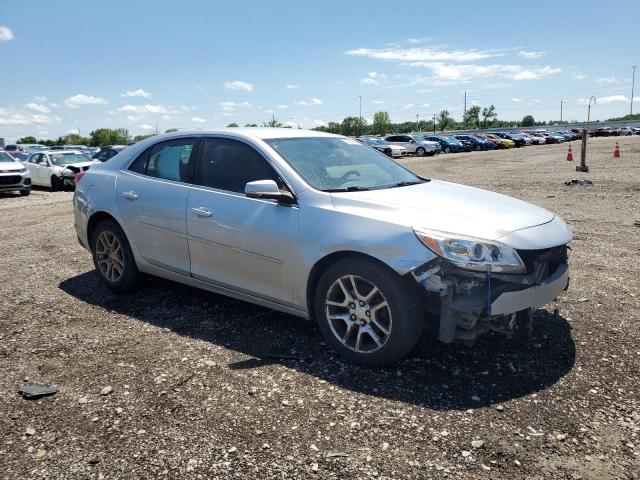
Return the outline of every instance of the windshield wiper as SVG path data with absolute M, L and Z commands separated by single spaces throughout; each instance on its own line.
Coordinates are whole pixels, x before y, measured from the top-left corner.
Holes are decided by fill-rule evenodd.
M 403 181 L 388 185 L 384 188 L 391 188 L 409 186 L 424 183 L 426 182 L 422 180 L 416 180 L 414 181 Z
M 326 189 L 322 191 L 327 192 L 343 192 L 362 191 L 366 191 L 371 190 L 371 189 L 367 187 L 357 186 L 352 186 L 344 188 Z

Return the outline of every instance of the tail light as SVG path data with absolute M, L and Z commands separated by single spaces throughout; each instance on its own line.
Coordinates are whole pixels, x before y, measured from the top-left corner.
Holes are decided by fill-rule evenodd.
M 79 182 L 85 174 L 87 172 L 80 172 L 76 174 L 75 174 L 74 178 L 73 185 L 78 185 Z

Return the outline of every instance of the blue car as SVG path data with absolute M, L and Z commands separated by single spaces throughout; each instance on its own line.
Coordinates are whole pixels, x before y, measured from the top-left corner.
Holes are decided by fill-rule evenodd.
M 453 136 L 459 140 L 463 140 L 469 142 L 474 150 L 478 151 L 483 150 L 489 150 L 494 148 L 494 144 L 487 140 L 467 134 L 461 134 Z
M 444 153 L 453 153 L 467 151 L 464 145 L 457 139 L 451 136 L 439 135 L 430 135 L 422 137 L 426 140 L 433 141 L 439 143 Z

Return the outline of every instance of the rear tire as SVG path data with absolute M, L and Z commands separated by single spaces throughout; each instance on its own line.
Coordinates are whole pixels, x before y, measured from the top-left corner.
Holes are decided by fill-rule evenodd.
M 422 157 L 426 155 L 426 150 L 422 147 L 418 147 L 416 150 L 416 155 Z
M 113 220 L 104 220 L 98 224 L 91 237 L 90 244 L 95 268 L 101 281 L 114 293 L 125 293 L 133 290 L 140 275 L 132 252 L 124 231 Z
M 451 148 L 449 147 L 445 147 L 444 150 L 445 153 L 451 153 Z
M 28 189 L 21 190 L 20 193 L 21 196 L 29 196 L 31 192 L 31 188 L 26 188 Z
M 329 267 L 320 278 L 316 287 L 313 309 L 317 322 L 326 342 L 338 352 L 341 356 L 354 363 L 369 367 L 379 367 L 393 364 L 408 354 L 420 340 L 423 328 L 423 317 L 419 293 L 416 285 L 381 264 L 357 258 L 348 258 L 339 261 Z

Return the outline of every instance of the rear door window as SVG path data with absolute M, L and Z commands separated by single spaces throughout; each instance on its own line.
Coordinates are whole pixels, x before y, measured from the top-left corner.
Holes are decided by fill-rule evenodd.
M 180 138 L 158 143 L 150 147 L 144 152 L 130 165 L 129 170 L 137 173 L 156 178 L 188 183 L 190 180 L 190 174 L 189 167 L 195 156 L 197 138 Z

